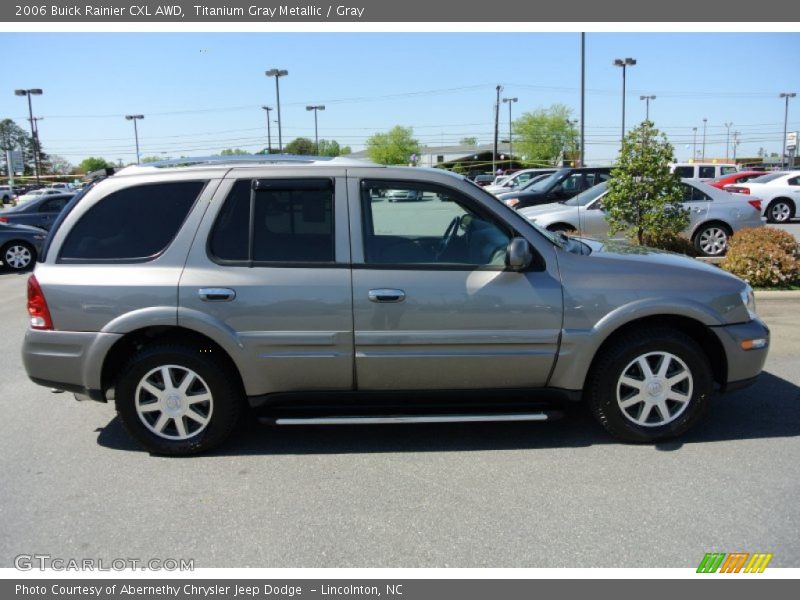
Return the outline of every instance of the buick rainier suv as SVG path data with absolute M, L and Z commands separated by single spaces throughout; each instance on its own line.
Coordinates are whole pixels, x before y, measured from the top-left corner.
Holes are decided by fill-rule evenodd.
M 28 286 L 29 326 L 22 349 L 25 368 L 33 382 L 102 402 L 113 401 L 125 430 L 149 452 L 181 456 L 210 450 L 229 438 L 245 412 L 259 412 L 278 425 L 303 424 L 545 420 L 554 416 L 553 403 L 585 402 L 605 429 L 625 442 L 651 442 L 683 434 L 703 416 L 713 395 L 752 383 L 765 363 L 770 333 L 756 315 L 752 290 L 745 283 L 719 269 L 679 255 L 564 236 L 541 229 L 462 176 L 435 169 L 381 167 L 352 160 L 254 157 L 225 162 L 185 160 L 124 169 L 86 189 L 70 201 L 54 224 Z M 387 202 L 399 190 L 416 202 Z

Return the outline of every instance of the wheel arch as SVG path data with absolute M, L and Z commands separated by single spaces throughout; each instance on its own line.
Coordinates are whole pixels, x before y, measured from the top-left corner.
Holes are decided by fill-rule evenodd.
M 196 349 L 200 353 L 207 353 L 213 355 L 216 361 L 225 366 L 236 378 L 236 382 L 243 394 L 244 387 L 240 372 L 233 358 L 225 348 L 210 337 L 201 333 L 181 326 L 161 325 L 155 325 L 134 330 L 127 333 L 114 343 L 106 354 L 101 371 L 101 387 L 104 394 L 115 386 L 121 370 L 134 354 L 147 345 L 158 344 L 171 344 L 184 345 Z
M 680 315 L 650 315 L 620 325 L 608 333 L 595 352 L 583 382 L 583 389 L 593 375 L 599 358 L 608 347 L 621 337 L 633 331 L 650 326 L 666 327 L 681 332 L 695 341 L 707 357 L 711 365 L 713 381 L 723 388 L 727 381 L 728 364 L 724 348 L 717 336 L 711 331 L 707 325 L 693 318 Z

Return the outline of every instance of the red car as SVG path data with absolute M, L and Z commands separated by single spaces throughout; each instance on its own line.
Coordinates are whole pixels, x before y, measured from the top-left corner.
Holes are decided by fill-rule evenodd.
M 731 184 L 735 185 L 740 184 L 765 174 L 765 171 L 740 171 L 719 177 L 715 179 L 704 182 L 719 189 L 724 189 L 725 186 Z

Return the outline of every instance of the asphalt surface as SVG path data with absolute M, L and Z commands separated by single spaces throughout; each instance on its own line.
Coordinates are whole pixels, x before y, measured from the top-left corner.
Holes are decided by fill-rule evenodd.
M 24 301 L 26 276 L 0 272 L 0 333 L 5 349 L 0 386 L 0 566 L 12 566 L 15 555 L 41 553 L 64 558 L 191 558 L 200 567 L 696 567 L 706 551 L 774 552 L 773 566 L 800 567 L 800 512 L 798 474 L 800 451 L 800 298 L 760 300 L 758 309 L 775 336 L 765 373 L 754 387 L 715 400 L 709 418 L 681 440 L 649 447 L 617 444 L 583 410 L 555 423 L 273 428 L 250 422 L 219 453 L 184 459 L 154 457 L 136 447 L 124 433 L 111 405 L 75 402 L 70 394 L 55 394 L 26 380 L 19 351 L 26 324 Z

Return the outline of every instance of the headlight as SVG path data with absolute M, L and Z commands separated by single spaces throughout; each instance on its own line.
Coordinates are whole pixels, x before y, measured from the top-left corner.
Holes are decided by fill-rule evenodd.
M 746 308 L 751 319 L 757 318 L 754 294 L 752 288 L 748 285 L 740 292 L 740 296 L 743 303 Z
M 505 200 L 505 204 L 510 207 L 513 208 L 519 204 L 519 199 L 517 198 L 512 198 L 514 199 L 509 199 Z

